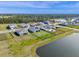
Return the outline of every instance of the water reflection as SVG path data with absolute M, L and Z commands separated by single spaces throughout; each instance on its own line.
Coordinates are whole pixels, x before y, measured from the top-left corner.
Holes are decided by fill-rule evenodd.
M 63 38 L 51 43 L 41 47 L 37 49 L 37 54 L 42 57 L 79 57 L 79 33 L 74 33 L 71 35 L 67 36 L 64 38 Z

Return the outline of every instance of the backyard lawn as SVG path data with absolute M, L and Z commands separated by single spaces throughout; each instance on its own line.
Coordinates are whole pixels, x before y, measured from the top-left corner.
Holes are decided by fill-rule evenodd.
M 41 30 L 41 31 L 30 34 L 40 39 L 41 40 L 45 38 L 46 38 L 51 35 L 51 34 L 45 31 Z

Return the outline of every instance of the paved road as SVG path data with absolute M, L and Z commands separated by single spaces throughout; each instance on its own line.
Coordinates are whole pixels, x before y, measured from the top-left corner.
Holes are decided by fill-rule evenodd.
M 9 33 L 10 32 L 14 32 L 18 30 L 24 29 L 25 28 L 21 28 L 17 29 L 9 30 L 0 31 L 0 34 Z
M 79 31 L 79 29 L 67 27 L 64 27 L 70 29 L 77 31 Z
M 61 26 L 57 25 L 57 27 L 66 28 L 71 29 L 77 31 L 79 31 L 79 29 L 67 27 L 65 26 Z
M 0 34 L 12 32 L 14 32 L 19 29 L 13 29 L 15 30 L 10 30 L 0 31 Z

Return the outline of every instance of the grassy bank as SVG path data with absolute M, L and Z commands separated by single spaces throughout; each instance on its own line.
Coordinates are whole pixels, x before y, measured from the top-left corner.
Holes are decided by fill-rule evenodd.
M 79 26 L 75 26 L 72 25 L 68 26 L 69 27 L 79 29 Z
M 31 53 L 33 57 L 38 56 L 36 53 L 36 50 L 37 48 L 45 45 L 58 39 L 60 39 L 68 35 L 69 35 L 75 31 L 70 30 L 72 31 L 68 31 L 64 33 L 54 36 L 51 37 L 46 39 L 46 40 L 43 41 L 38 43 L 33 47 L 32 48 L 31 52 L 33 53 Z
M 22 49 L 26 46 L 27 47 L 33 46 L 31 45 L 35 44 L 40 41 L 46 38 L 46 34 L 48 38 L 48 34 L 50 37 L 50 33 L 48 33 L 44 31 L 39 31 L 41 32 L 31 33 L 30 34 L 19 37 L 17 37 L 13 35 L 14 37 L 15 38 L 11 39 L 8 41 L 10 46 L 9 45 L 10 52 L 12 55 L 17 56 L 22 56 L 20 55 L 25 56 L 26 53 L 28 54 L 28 52 L 25 53 L 25 51 L 22 51 L 25 49 Z M 22 39 L 21 40 L 21 41 L 18 40 Z M 38 37 L 38 35 L 39 35 L 39 36 Z M 28 49 L 29 51 L 29 48 Z M 30 49 L 31 49 L 31 48 L 30 47 Z M 26 50 L 27 50 L 27 49 L 26 48 Z

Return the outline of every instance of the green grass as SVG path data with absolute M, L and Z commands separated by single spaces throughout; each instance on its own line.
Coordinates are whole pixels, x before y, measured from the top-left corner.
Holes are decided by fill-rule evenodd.
M 36 38 L 41 40 L 46 38 L 51 35 L 51 34 L 45 31 L 42 31 L 41 29 L 41 31 L 33 33 L 31 34 L 36 37 L 38 37 Z
M 39 37 L 43 36 L 47 34 L 50 34 L 45 31 L 42 31 L 41 29 L 41 31 L 33 33 L 33 35 L 37 35 Z
M 38 42 L 40 40 L 34 39 L 30 40 L 21 42 L 20 46 L 21 45 L 22 46 L 26 46 L 27 45 L 28 46 Z
M 27 35 L 22 36 L 21 38 L 19 37 L 18 37 L 11 39 L 10 39 L 9 43 L 10 41 L 13 42 L 11 41 L 15 42 L 13 44 L 11 43 L 9 47 L 9 48 L 11 52 L 9 52 L 15 56 L 21 55 L 22 52 L 23 54 L 23 47 L 25 46 L 29 46 L 34 44 L 38 42 L 43 39 L 47 38 L 46 34 L 47 35 L 49 35 L 51 34 L 44 31 L 39 31 L 41 32 L 31 33 Z M 17 40 L 22 39 L 22 41 L 18 42 L 16 42 L 16 38 L 20 38 Z M 25 36 L 30 37 L 29 39 L 27 38 L 26 39 L 23 37 L 27 37 Z M 37 36 L 34 35 L 38 34 L 37 35 Z M 39 33 L 40 36 L 38 36 Z M 14 37 L 15 37 L 15 36 L 14 35 Z
M 0 41 L 7 40 L 12 38 L 9 33 L 5 34 L 0 34 Z
M 9 24 L 0 24 L 0 31 L 7 30 L 8 30 L 7 27 Z M 18 23 L 17 25 L 16 23 L 18 29 L 19 28 L 20 28 Z
M 0 34 L 0 48 L 1 52 L 0 50 L 0 56 L 10 56 L 9 51 L 8 45 L 9 46 L 8 40 L 9 40 L 13 38 L 9 33 L 5 33 L 7 34 Z M 11 40 L 10 42 L 12 43 Z
M 0 30 L 2 31 L 7 29 L 8 24 L 0 24 Z
M 15 56 L 21 55 L 22 51 L 22 48 L 24 47 L 20 46 L 17 42 L 16 44 L 13 44 L 9 46 L 10 51 L 10 55 L 11 54 Z
M 69 27 L 79 29 L 79 26 L 75 26 L 72 25 L 68 26 Z
M 51 34 L 47 32 L 43 31 L 39 31 L 39 32 L 32 33 L 31 36 L 32 34 L 32 39 L 28 40 L 25 40 L 21 41 L 21 45 L 24 46 L 25 46 L 28 45 L 26 46 L 31 45 L 38 42 L 38 41 L 43 40 L 49 37 L 50 35 L 51 37 Z M 33 38 L 33 36 L 35 37 L 37 38 Z

